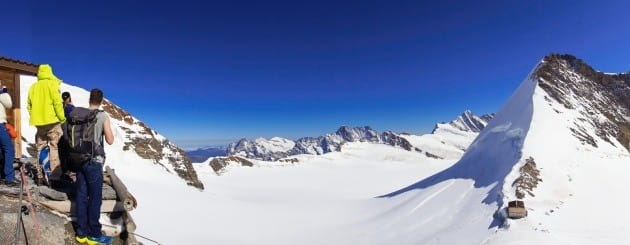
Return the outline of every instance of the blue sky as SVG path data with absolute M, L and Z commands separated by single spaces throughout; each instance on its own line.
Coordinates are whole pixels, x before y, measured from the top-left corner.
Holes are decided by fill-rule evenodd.
M 467 108 L 479 113 L 496 112 L 536 63 L 549 52 L 574 54 L 600 70 L 612 72 L 630 71 L 630 2 L 626 1 L 246 1 L 181 1 L 175 4 L 169 1 L 54 1 L 4 3 L 1 19 L 5 24 L 0 42 L 0 55 L 53 65 L 56 74 L 67 82 L 86 88 L 101 87 L 108 98 L 174 141 L 185 146 L 224 144 L 239 138 L 280 136 L 290 138 L 318 135 L 336 130 L 339 125 L 369 125 L 376 129 L 419 133 L 429 131 L 436 122 L 450 120 Z

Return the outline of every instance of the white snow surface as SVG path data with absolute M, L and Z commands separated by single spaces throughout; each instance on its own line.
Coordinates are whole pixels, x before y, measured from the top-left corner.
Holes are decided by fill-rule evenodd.
M 201 242 L 205 244 L 602 244 L 625 244 L 630 240 L 629 212 L 624 212 L 627 201 L 627 174 L 630 170 L 630 154 L 624 149 L 608 144 L 597 138 L 599 148 L 583 144 L 571 134 L 570 126 L 579 121 L 577 112 L 545 100 L 546 92 L 537 86 L 537 81 L 527 77 L 495 117 L 471 144 L 466 144 L 474 135 L 461 138 L 441 134 L 432 136 L 404 136 L 414 144 L 426 144 L 450 156 L 442 160 L 430 158 L 421 153 L 380 144 L 353 142 L 345 144 L 341 151 L 320 155 L 297 155 L 298 163 L 274 167 L 266 162 L 253 160 L 255 167 L 239 167 L 222 176 L 217 176 L 207 164 L 197 164 L 195 168 L 206 189 L 201 191 L 181 185 L 181 179 L 132 153 L 108 149 L 108 164 L 112 165 L 138 199 L 139 207 L 132 213 L 138 225 L 138 232 L 166 244 L 188 244 Z M 528 156 L 534 158 L 542 180 L 531 196 L 524 197 L 529 217 L 517 220 L 505 220 L 502 209 L 515 195 L 512 183 L 519 175 L 519 170 Z M 451 148 L 449 141 L 461 146 Z M 594 130 L 583 124 L 588 133 Z
M 284 152 L 288 151 L 294 147 L 296 143 L 291 140 L 284 138 L 278 137 L 274 137 L 270 139 L 260 138 L 255 139 L 256 143 L 261 146 L 259 150 L 263 152 Z
M 464 131 L 454 127 L 449 124 L 438 124 L 438 126 L 434 132 L 430 134 L 418 135 L 399 135 L 408 140 L 414 147 L 435 155 L 448 159 L 452 159 L 456 160 L 460 159 L 473 140 L 477 137 L 478 133 L 470 131 Z

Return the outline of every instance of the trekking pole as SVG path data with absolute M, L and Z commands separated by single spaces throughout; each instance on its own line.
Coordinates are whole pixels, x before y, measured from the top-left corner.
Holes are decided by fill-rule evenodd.
M 21 184 L 23 185 L 27 195 L 27 201 L 28 201 L 27 205 L 29 212 L 29 213 L 34 224 L 34 228 L 37 235 L 37 239 L 38 237 L 41 242 L 42 236 L 40 228 L 40 224 L 36 214 L 35 209 L 33 206 L 33 200 L 31 197 L 30 189 L 28 185 L 28 182 L 25 176 L 24 172 L 27 172 L 23 164 L 20 168 L 21 175 L 23 180 L 26 180 Z
M 20 226 L 22 219 L 22 215 L 21 217 L 22 211 L 22 203 L 24 187 L 21 183 L 20 185 L 20 189 L 18 205 L 17 218 L 15 235 L 14 240 L 14 245 L 17 245 L 19 240 L 19 236 L 21 232 L 21 226 Z M 22 163 L 20 162 L 18 168 L 19 166 L 20 178 L 22 179 L 22 183 L 24 181 L 23 176 L 21 173 L 21 165 Z
M 160 245 L 162 244 L 158 242 L 149 238 L 138 234 L 133 232 L 128 232 L 129 234 L 140 237 L 144 239 L 152 242 L 156 244 Z
M 132 235 L 137 236 L 144 239 L 152 242 L 156 244 L 160 245 L 162 244 L 157 241 L 153 240 L 145 236 L 143 236 L 134 232 L 126 231 L 129 235 Z M 117 228 L 117 226 L 105 224 L 102 224 L 102 226 L 112 227 L 113 228 Z M 141 242 L 140 244 L 142 244 Z

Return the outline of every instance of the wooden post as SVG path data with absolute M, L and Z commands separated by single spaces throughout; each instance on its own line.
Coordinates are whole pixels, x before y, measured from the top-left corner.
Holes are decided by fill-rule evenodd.
M 15 101 L 13 101 L 14 108 L 13 113 L 14 127 L 17 133 L 17 137 L 14 142 L 15 154 L 15 158 L 22 158 L 22 136 L 21 131 L 22 133 L 21 116 L 21 92 L 20 85 L 21 87 L 20 78 L 20 74 L 16 71 L 14 78 L 14 92 L 13 90 Z
M 105 171 L 106 175 L 112 183 L 113 188 L 114 188 L 119 199 L 124 205 L 125 209 L 129 211 L 135 209 L 137 206 L 137 202 L 134 196 L 129 193 L 126 187 L 118 177 L 115 173 L 114 169 L 112 169 L 108 166 L 106 166 Z
M 62 201 L 45 200 L 41 200 L 37 202 L 37 203 L 62 213 L 72 214 L 76 213 L 76 203 L 70 200 Z M 123 202 L 118 202 L 115 200 L 102 200 L 102 203 L 100 212 L 105 213 L 120 212 L 127 211 L 124 206 Z
M 14 127 L 16 130 L 17 136 L 15 140 L 14 138 L 15 157 L 17 158 L 21 158 L 22 156 L 22 137 L 21 130 L 22 132 L 21 121 L 21 111 L 18 107 L 13 109 L 13 114 L 15 126 Z

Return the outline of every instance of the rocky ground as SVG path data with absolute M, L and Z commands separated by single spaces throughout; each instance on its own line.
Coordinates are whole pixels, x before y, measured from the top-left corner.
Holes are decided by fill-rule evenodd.
M 70 188 L 53 190 L 45 186 L 37 186 L 27 173 L 26 178 L 27 179 L 34 212 L 28 209 L 29 199 L 25 190 L 22 194 L 22 207 L 20 208 L 19 202 L 20 186 L 12 187 L 0 183 L 0 244 L 13 244 L 16 238 L 15 237 L 18 221 L 18 210 L 24 211 L 21 212 L 23 223 L 20 228 L 21 230 L 18 239 L 18 244 L 77 244 L 74 240 L 75 230 L 67 214 L 57 212 L 39 204 L 40 201 L 50 200 L 61 201 L 72 199 L 73 194 Z M 110 185 L 104 185 L 103 192 L 103 200 L 116 200 L 116 193 Z M 39 232 L 36 231 L 33 215 L 35 215 L 39 224 Z M 121 239 L 115 239 L 116 241 L 112 244 L 125 244 Z M 16 176 L 20 176 L 19 172 L 16 172 Z

